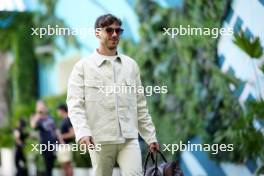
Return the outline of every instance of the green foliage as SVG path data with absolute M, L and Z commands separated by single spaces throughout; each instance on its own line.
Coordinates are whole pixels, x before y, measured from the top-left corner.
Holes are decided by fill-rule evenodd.
M 53 28 L 57 22 L 61 26 L 66 26 L 63 21 L 56 17 L 54 9 L 55 9 L 56 1 L 43 1 L 41 3 L 46 11 L 43 15 L 42 13 L 20 12 L 0 12 L 0 19 L 12 19 L 10 23 L 3 29 L 0 29 L 0 37 L 1 41 L 0 46 L 0 51 L 3 52 L 12 51 L 14 57 L 14 61 L 9 72 L 9 81 L 8 100 L 11 111 L 10 116 L 12 117 L 10 126 L 15 127 L 17 119 L 24 117 L 28 120 L 29 116 L 34 113 L 35 105 L 35 101 L 38 97 L 38 69 L 39 61 L 35 54 L 36 46 L 49 45 L 56 47 L 55 42 L 55 37 L 45 36 L 44 40 L 31 35 L 31 27 L 47 27 L 47 24 L 51 24 Z M 73 35 L 65 38 L 67 44 L 76 44 L 77 42 Z M 14 136 L 9 136 L 11 142 Z M 54 109 L 51 115 L 55 114 Z M 49 55 L 48 57 L 53 57 L 53 55 Z M 42 58 L 42 57 L 38 55 L 38 58 Z M 46 54 L 43 55 L 47 56 Z
M 11 128 L 9 127 L 3 127 L 5 128 L 0 128 L 0 148 L 8 147 L 9 148 L 13 146 L 14 146 L 13 132 Z
M 128 40 L 121 43 L 122 48 L 124 52 L 136 59 L 141 69 L 141 76 L 145 85 L 168 85 L 168 94 L 155 95 L 148 99 L 151 114 L 156 125 L 158 136 L 161 144 L 166 143 L 179 143 L 179 140 L 186 141 L 194 135 L 199 134 L 204 143 L 212 144 L 217 143 L 234 144 L 234 152 L 221 152 L 217 155 L 213 155 L 215 159 L 241 162 L 248 158 L 256 159 L 262 152 L 261 145 L 263 141 L 261 133 L 253 127 L 253 117 L 250 110 L 246 113 L 244 113 L 239 103 L 230 90 L 231 83 L 236 87 L 238 87 L 239 80 L 235 79 L 233 75 L 223 74 L 216 64 L 217 48 L 217 40 L 208 36 L 178 36 L 174 39 L 167 35 L 163 35 L 163 28 L 173 28 L 182 26 L 220 28 L 223 17 L 230 5 L 230 1 L 218 1 L 200 0 L 194 1 L 186 0 L 182 10 L 163 8 L 158 5 L 154 2 L 139 2 L 136 7 L 137 12 L 141 23 L 140 30 L 140 35 L 141 39 L 139 43 L 132 43 Z M 259 55 L 259 49 L 257 49 L 253 52 L 256 57 Z M 254 46 L 258 46 L 258 40 L 254 40 Z M 262 111 L 257 108 L 254 112 Z
M 263 73 L 264 73 L 264 65 L 262 65 L 261 68 L 260 68 Z
M 27 103 L 37 98 L 38 94 L 38 66 L 36 58 L 34 54 L 34 50 L 33 43 L 32 39 L 30 39 L 30 32 L 28 28 L 27 29 L 27 24 L 23 24 L 18 26 L 16 35 L 14 35 L 12 45 L 13 45 L 14 57 L 15 59 L 13 67 L 13 78 L 14 98 L 14 102 L 16 103 L 20 103 L 22 104 Z
M 260 101 L 250 101 L 247 103 L 248 111 L 247 109 L 248 113 L 251 113 L 251 115 L 256 117 L 257 118 L 264 120 L 264 101 L 262 100 Z
M 32 13 L 30 12 L 0 12 L 0 18 L 5 19 L 12 18 L 11 23 L 4 29 L 0 29 L 0 51 L 3 52 L 12 51 L 14 57 L 14 61 L 11 67 L 9 78 L 10 88 L 8 91 L 9 103 L 11 111 L 10 116 L 13 118 L 10 118 L 11 124 L 7 127 L 0 129 L 0 147 L 10 147 L 14 146 L 13 130 L 16 126 L 16 123 L 19 118 L 24 117 L 28 125 L 26 131 L 32 134 L 32 130 L 29 126 L 29 118 L 35 111 L 35 103 L 38 96 L 38 64 L 52 63 L 54 56 L 54 51 L 51 53 L 44 53 L 35 55 L 35 51 L 38 46 L 49 46 L 62 52 L 62 47 L 66 47 L 71 44 L 78 47 L 79 44 L 74 36 L 69 36 L 63 37 L 64 46 L 60 46 L 55 42 L 56 36 L 45 36 L 41 39 L 31 35 L 31 27 L 47 27 L 48 24 L 52 27 L 68 27 L 65 23 L 55 15 L 55 9 L 57 1 L 46 0 L 44 1 L 39 1 L 45 11 Z M 56 114 L 56 108 L 59 103 L 65 103 L 66 96 L 64 95 L 53 97 L 49 97 L 45 98 L 45 101 L 48 105 L 51 114 L 55 119 L 58 125 L 60 121 Z M 25 151 L 30 152 L 32 148 L 31 144 L 38 143 L 38 138 L 29 138 L 26 140 Z M 80 156 L 76 158 L 83 160 L 76 163 L 84 167 L 86 162 L 89 166 L 89 163 L 85 159 Z M 43 166 L 43 162 L 38 154 L 36 160 L 38 166 Z
M 1 12 L 0 14 L 1 18 L 12 18 L 12 22 L 5 29 L 1 29 L 0 36 L 5 38 L 0 44 L 1 52 L 12 49 L 14 58 L 14 61 L 8 76 L 9 81 L 8 100 L 11 112 L 9 116 L 14 117 L 9 120 L 10 124 L 4 128 L 8 128 L 9 133 L 0 133 L 1 142 L 5 145 L 11 147 L 14 143 L 13 130 L 16 126 L 16 122 L 20 117 L 24 117 L 26 121 L 30 115 L 34 112 L 34 100 L 38 95 L 38 86 L 37 74 L 38 72 L 37 61 L 34 54 L 34 50 L 33 41 L 30 36 L 31 32 L 28 26 L 32 26 L 32 14 L 25 12 Z
M 72 35 L 59 36 L 53 35 L 45 35 L 41 37 L 43 38 L 39 38 L 39 36 L 34 36 L 36 46 L 41 47 L 46 47 L 50 48 L 50 51 L 41 53 L 37 53 L 39 63 L 44 64 L 52 64 L 54 60 L 55 56 L 54 54 L 56 50 L 62 53 L 66 51 L 65 49 L 69 46 L 73 46 L 78 48 L 80 47 L 80 43 L 78 42 L 76 37 Z M 58 0 L 42 0 L 44 1 L 39 1 L 39 3 L 43 10 L 39 12 L 35 12 L 34 15 L 33 22 L 34 20 L 34 27 L 37 28 L 47 28 L 48 26 L 51 28 L 68 28 L 68 26 L 65 22 L 65 21 L 57 17 L 56 12 L 56 6 L 58 2 Z M 60 38 L 60 42 L 56 42 L 59 40 Z
M 248 158 L 259 158 L 264 162 L 264 156 L 263 141 L 264 143 L 263 133 L 260 129 L 255 126 L 254 127 L 254 123 L 259 123 L 263 126 L 263 122 L 264 112 L 263 107 L 264 103 L 262 97 L 259 101 L 251 101 L 247 104 L 247 108 L 243 118 L 238 119 L 236 122 L 232 123 L 227 131 L 220 133 L 219 131 L 220 136 L 236 144 L 237 150 L 232 154 L 236 154 L 239 161 L 242 161 Z M 263 53 L 263 49 L 261 45 L 259 37 L 249 38 L 246 36 L 245 32 L 241 30 L 240 32 L 235 34 L 234 43 L 247 54 L 250 58 L 254 59 L 258 59 L 262 57 Z M 257 82 L 257 88 L 259 91 L 259 96 L 261 97 L 261 91 L 259 74 L 258 76 L 255 70 L 255 74 Z M 264 74 L 263 65 L 260 69 Z M 259 167 L 256 172 L 258 172 L 262 169 Z
M 243 31 L 239 31 L 241 32 L 235 34 L 234 37 L 235 37 L 233 42 L 241 49 L 252 58 L 260 58 L 262 56 L 263 52 L 263 48 L 261 46 L 259 37 L 256 37 L 252 39 L 248 38 Z
M 0 28 L 0 42 L 1 40 L 0 46 L 0 50 L 1 52 L 5 52 L 9 50 L 11 46 L 10 47 L 11 43 L 10 39 L 12 35 L 11 31 L 13 30 L 9 28 L 8 30 L 6 29 Z M 11 12 L 6 12 L 0 11 L 0 18 L 6 20 L 4 19 L 8 19 L 8 21 L 14 17 L 11 14 Z
M 1 29 L 0 30 L 0 40 L 1 42 L 0 47 L 0 51 L 4 52 L 8 50 L 10 47 L 10 41 L 9 43 L 10 33 L 8 31 Z M 1 15 L 1 11 L 0 13 Z
M 61 120 L 63 120 L 57 116 L 57 108 L 59 104 L 66 104 L 66 94 L 60 94 L 62 95 L 48 96 L 44 97 L 43 99 L 48 108 L 49 112 L 50 115 L 54 118 L 57 125 L 59 125 Z
M 234 144 L 234 152 L 227 154 L 223 152 L 219 155 L 217 157 L 222 160 L 226 160 L 228 161 L 233 160 L 241 162 L 245 161 L 247 159 L 255 159 L 259 157 L 264 161 L 264 150 L 263 145 L 264 141 L 263 134 L 259 129 L 254 126 L 254 121 L 263 119 L 264 115 L 263 106 L 263 102 L 252 101 L 247 103 L 247 110 L 242 117 L 232 121 L 229 120 L 228 125 L 226 128 L 221 129 L 216 132 L 214 137 L 214 141 L 217 142 Z
M 14 129 L 17 127 L 17 123 L 20 118 L 22 118 L 26 121 L 27 127 L 26 125 L 26 130 L 28 133 L 32 130 L 30 126 L 29 125 L 29 119 L 31 115 L 35 112 L 35 101 L 31 101 L 26 104 L 13 104 L 12 109 L 12 118 L 10 118 L 10 123 L 6 126 L 2 128 L 0 128 L 0 148 L 3 147 L 13 147 L 15 144 L 15 142 L 13 134 Z M 24 151 L 29 152 L 30 152 L 32 146 L 31 145 L 32 143 L 36 143 L 38 141 L 35 139 L 27 139 L 26 150 Z
M 16 126 L 16 122 L 17 122 L 19 118 L 23 118 L 27 121 L 29 122 L 29 117 L 35 113 L 35 101 L 31 101 L 26 104 L 14 104 L 12 107 L 12 126 L 14 127 Z
M 264 165 L 263 165 L 257 169 L 254 175 L 257 176 L 262 175 L 260 174 L 264 174 Z
M 32 14 L 25 12 L 1 12 L 0 15 L 1 18 L 6 19 L 10 18 L 12 19 L 8 26 L 0 31 L 0 36 L 4 36 L 5 39 L 0 43 L 0 47 L 2 51 L 6 51 L 12 49 L 14 58 L 10 79 L 11 79 L 12 86 L 11 94 L 11 98 L 15 105 L 28 103 L 35 99 L 38 95 L 38 67 L 36 58 L 34 54 L 34 46 L 32 38 L 30 34 L 31 34 L 30 28 L 27 26 L 32 26 Z
M 245 32 L 241 30 L 240 32 L 235 34 L 233 42 L 241 49 L 252 59 L 259 59 L 262 57 L 263 53 L 263 49 L 261 45 L 259 37 L 250 38 L 246 36 Z M 254 71 L 256 82 L 256 84 L 255 82 L 258 92 L 258 96 L 263 102 L 261 95 L 261 89 L 260 85 L 261 78 L 260 80 L 260 75 L 257 74 L 257 69 L 260 69 L 264 74 L 263 65 L 259 68 L 256 66 L 254 62 L 253 63 L 254 67 Z

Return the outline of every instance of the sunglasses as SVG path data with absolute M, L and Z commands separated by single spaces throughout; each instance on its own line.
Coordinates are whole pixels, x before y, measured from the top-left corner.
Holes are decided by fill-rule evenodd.
M 123 33 L 124 29 L 120 28 L 116 28 L 108 27 L 104 29 L 106 30 L 104 31 L 106 31 L 108 35 L 112 35 L 114 32 L 118 35 L 121 35 Z

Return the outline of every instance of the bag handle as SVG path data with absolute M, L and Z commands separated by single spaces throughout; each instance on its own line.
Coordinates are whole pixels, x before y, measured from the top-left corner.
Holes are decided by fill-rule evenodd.
M 158 172 L 158 155 L 159 153 L 161 157 L 166 164 L 167 162 L 167 161 L 164 155 L 158 150 L 156 153 L 155 160 L 155 167 L 154 176 L 156 176 L 156 175 Z M 152 153 L 151 153 L 152 155 L 154 154 Z
M 167 161 L 165 157 L 161 152 L 159 149 L 157 152 L 156 150 L 155 160 L 153 154 L 153 153 L 149 151 L 144 164 L 144 176 L 145 176 L 147 168 L 147 164 L 149 159 L 150 156 L 154 165 L 155 163 L 155 170 L 154 175 L 157 173 L 158 169 L 158 155 L 159 153 L 161 157 L 166 164 L 167 162 Z
M 159 153 L 164 162 L 167 163 L 167 160 L 160 150 L 158 150 L 157 153 Z M 156 153 L 156 155 L 157 155 L 157 154 Z M 156 158 L 157 160 L 157 157 Z
M 153 155 L 151 152 L 148 152 L 146 159 L 144 163 L 144 176 L 145 176 L 146 172 L 147 165 L 149 158 L 150 156 L 151 158 L 151 159 L 154 165 L 155 161 Z

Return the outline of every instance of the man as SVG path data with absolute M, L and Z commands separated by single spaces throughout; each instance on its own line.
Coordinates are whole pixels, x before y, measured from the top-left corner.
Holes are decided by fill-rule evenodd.
M 153 152 L 160 149 L 156 137 L 156 132 L 147 108 L 144 92 L 136 91 L 130 91 L 138 88 L 141 84 L 139 69 L 135 61 L 127 56 L 117 52 L 117 47 L 119 42 L 120 36 L 123 32 L 121 20 L 111 14 L 107 14 L 98 17 L 95 23 L 95 33 L 100 43 L 98 49 L 91 55 L 88 58 L 80 60 L 74 67 L 69 79 L 68 88 L 67 101 L 70 117 L 75 133 L 76 141 L 82 144 L 90 145 L 101 144 L 101 151 L 89 150 L 95 176 L 111 176 L 116 160 L 119 165 L 123 176 L 133 176 L 142 175 L 142 171 L 141 154 L 138 141 L 138 132 L 149 145 L 149 150 Z M 126 91 L 117 92 L 109 91 L 109 87 L 120 90 L 121 86 L 127 87 Z
M 70 145 L 74 140 L 75 134 L 74 136 L 74 131 L 72 125 L 68 116 L 68 109 L 66 105 L 64 104 L 62 104 L 57 107 L 57 113 L 59 117 L 63 118 L 62 123 L 61 121 L 60 136 L 61 142 L 63 145 L 58 152 L 58 160 L 61 164 L 65 176 L 72 176 L 73 174 L 72 159 L 72 155 L 71 151 L 65 148 L 63 148 L 64 144 L 66 144 Z
M 28 135 L 25 131 L 26 126 L 26 122 L 25 122 L 24 118 L 20 118 L 18 122 L 17 127 L 14 131 L 15 141 L 15 163 L 16 169 L 17 171 L 16 176 L 23 176 L 27 175 L 26 159 L 24 153 L 24 151 L 25 141 Z
M 52 118 L 49 116 L 47 107 L 43 101 L 39 100 L 36 104 L 36 113 L 31 119 L 30 123 L 32 128 L 39 130 L 40 142 L 40 144 L 45 145 L 48 149 L 48 145 L 55 145 L 57 142 L 57 133 L 55 124 Z M 55 151 L 46 149 L 47 150 L 43 151 L 42 155 L 44 159 L 46 171 L 45 176 L 52 176 L 52 171 L 56 157 L 55 155 Z

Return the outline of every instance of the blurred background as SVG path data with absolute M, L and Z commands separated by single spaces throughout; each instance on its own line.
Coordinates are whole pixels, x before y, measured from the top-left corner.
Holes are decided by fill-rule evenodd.
M 160 144 L 176 144 L 181 141 L 196 144 L 234 144 L 234 151 L 218 153 L 214 155 L 210 152 L 200 151 L 191 151 L 177 152 L 173 155 L 169 152 L 164 152 L 170 160 L 178 160 L 186 176 L 204 176 L 208 175 L 221 176 L 246 176 L 264 174 L 264 65 L 263 45 L 264 41 L 264 13 L 264 0 L 224 0 L 220 1 L 200 0 L 193 1 L 189 0 L 117 0 L 113 1 L 93 0 L 64 1 L 60 0 L 0 0 L 0 176 L 15 175 L 14 152 L 15 141 L 13 133 L 19 119 L 23 118 L 26 122 L 26 131 L 32 135 L 26 141 L 25 150 L 29 175 L 41 175 L 43 168 L 43 161 L 37 152 L 31 152 L 31 144 L 38 142 L 36 132 L 29 127 L 29 117 L 35 113 L 35 104 L 38 99 L 43 99 L 47 105 L 50 114 L 59 126 L 60 120 L 55 112 L 58 104 L 65 103 L 68 77 L 75 63 L 80 59 L 93 52 L 97 48 L 98 43 L 94 35 L 80 36 L 81 35 L 53 36 L 46 35 L 41 38 L 36 35 L 32 35 L 32 28 L 50 27 L 92 28 L 97 17 L 106 13 L 111 13 L 121 18 L 125 30 L 118 50 L 134 58 L 138 63 L 141 69 L 141 75 L 144 86 L 167 85 L 168 89 L 168 94 L 157 94 L 147 97 L 150 113 L 157 129 L 157 133 Z M 163 28 L 173 28 L 181 25 L 195 27 L 222 28 L 232 27 L 235 33 L 230 36 L 220 36 L 216 39 L 209 36 L 179 36 L 172 38 L 164 33 Z M 74 155 L 74 175 L 87 175 L 91 166 L 88 155 L 80 155 L 77 151 Z M 54 175 L 61 175 L 58 163 L 53 171 Z M 143 159 L 147 154 L 142 149 Z

